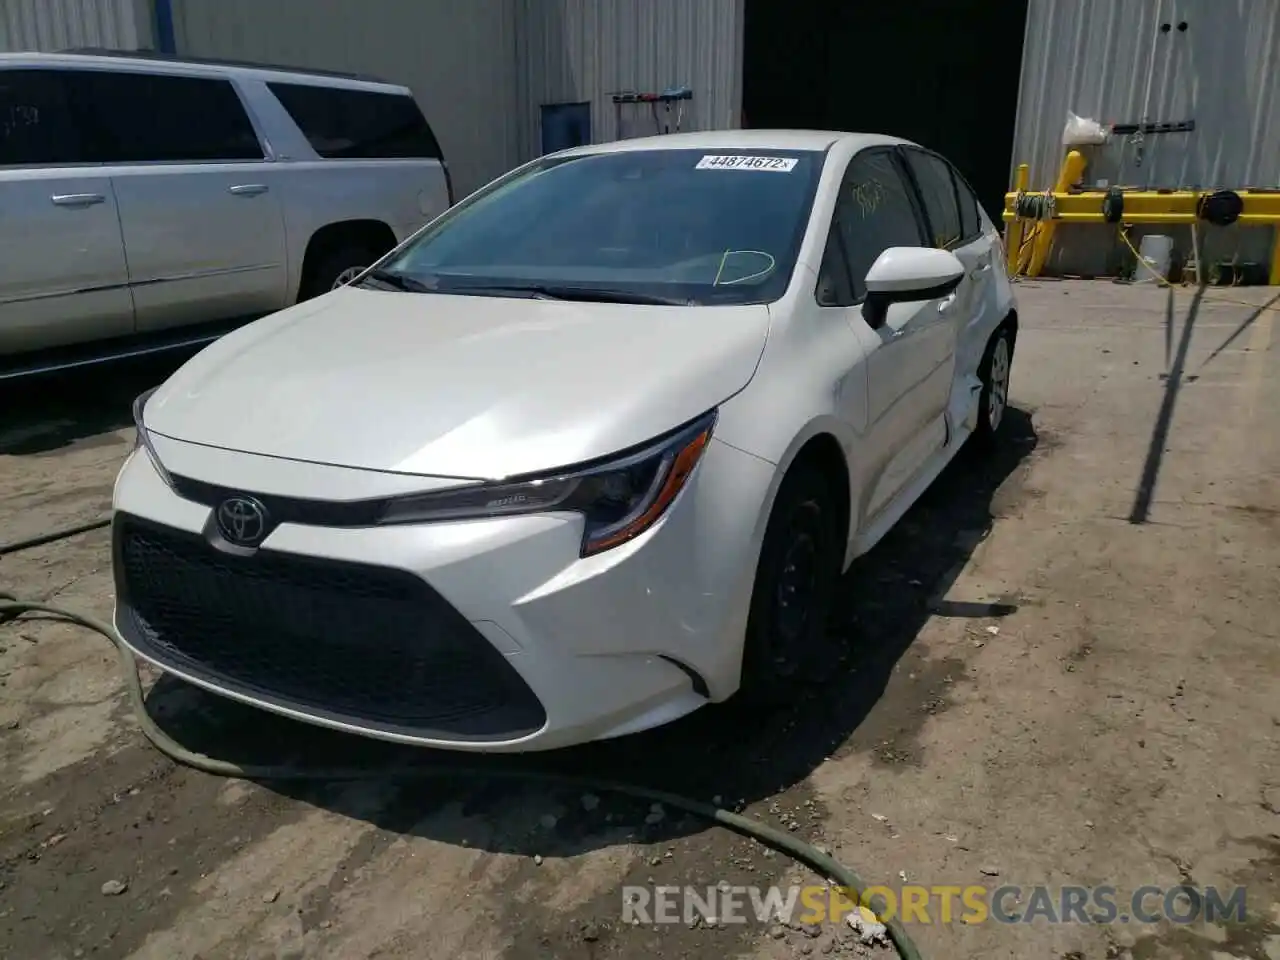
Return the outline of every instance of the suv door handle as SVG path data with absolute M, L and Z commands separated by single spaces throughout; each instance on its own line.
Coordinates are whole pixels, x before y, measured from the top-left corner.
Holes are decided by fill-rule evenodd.
M 80 194 L 50 195 L 51 203 L 59 206 L 84 207 L 104 203 L 106 198 L 103 194 L 84 193 Z
M 262 194 L 268 191 L 269 187 L 265 184 L 243 184 L 239 185 L 234 185 L 228 188 L 228 192 L 237 196 L 254 196 Z

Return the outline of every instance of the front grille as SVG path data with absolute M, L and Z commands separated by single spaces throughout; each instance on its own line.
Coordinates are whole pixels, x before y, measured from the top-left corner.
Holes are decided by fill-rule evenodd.
M 504 657 L 425 582 L 407 572 L 267 551 L 241 556 L 224 553 L 200 536 L 159 527 L 122 514 L 116 518 L 113 540 L 120 627 L 132 645 L 162 665 L 273 703 L 386 731 L 462 740 L 508 739 L 534 732 L 546 721 L 541 703 Z
M 346 501 L 324 501 L 257 493 L 224 487 L 173 474 L 171 479 L 176 493 L 183 498 L 213 508 L 231 497 L 250 495 L 262 503 L 273 525 L 285 523 L 326 527 L 368 527 L 378 524 L 389 502 L 385 499 Z

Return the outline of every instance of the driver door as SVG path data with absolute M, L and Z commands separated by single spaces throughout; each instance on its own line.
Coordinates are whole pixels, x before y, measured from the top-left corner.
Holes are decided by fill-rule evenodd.
M 870 521 L 909 483 L 947 438 L 940 405 L 929 391 L 936 376 L 936 339 L 944 302 L 936 300 L 891 305 L 885 324 L 873 330 L 863 318 L 861 307 L 866 298 L 865 276 L 876 259 L 889 247 L 918 247 L 927 245 L 922 212 L 893 148 L 873 148 L 857 153 L 846 169 L 832 226 L 831 241 L 837 245 L 848 274 L 847 319 L 864 344 L 867 357 L 867 420 L 863 456 L 861 516 Z

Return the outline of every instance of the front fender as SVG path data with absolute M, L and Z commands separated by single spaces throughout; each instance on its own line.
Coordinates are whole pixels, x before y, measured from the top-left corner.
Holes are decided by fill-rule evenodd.
M 813 308 L 776 311 L 771 306 L 771 332 L 754 377 L 745 389 L 722 405 L 715 435 L 722 441 L 778 467 L 757 524 L 766 525 L 779 484 L 807 443 L 824 434 L 834 438 L 844 457 L 849 481 L 850 521 L 848 539 L 863 525 L 859 511 L 865 479 L 854 466 L 867 428 L 867 387 L 864 346 L 840 314 Z

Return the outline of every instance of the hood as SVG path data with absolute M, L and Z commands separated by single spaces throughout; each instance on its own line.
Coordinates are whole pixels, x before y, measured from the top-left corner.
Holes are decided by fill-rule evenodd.
M 250 324 L 216 341 L 178 370 L 147 403 L 144 422 L 150 431 L 174 439 L 242 452 L 350 467 L 446 477 L 493 479 L 554 468 L 604 456 L 651 439 L 712 408 L 742 389 L 753 375 L 767 337 L 770 313 L 764 305 L 724 307 L 669 307 L 392 292 L 344 288 Z

